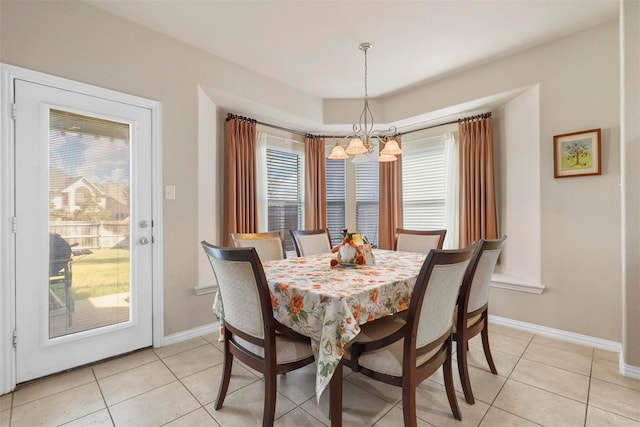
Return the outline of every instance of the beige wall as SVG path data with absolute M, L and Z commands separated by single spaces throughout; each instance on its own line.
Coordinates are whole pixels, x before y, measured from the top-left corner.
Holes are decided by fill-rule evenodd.
M 80 2 L 27 2 L 2 0 L 1 5 L 0 60 L 5 63 L 55 75 L 159 101 L 162 106 L 163 184 L 176 185 L 176 199 L 163 202 L 164 230 L 164 262 L 165 336 L 216 321 L 210 310 L 212 294 L 196 297 L 193 288 L 198 285 L 198 259 L 202 250 L 198 243 L 204 238 L 216 237 L 215 232 L 205 227 L 206 237 L 199 234 L 198 204 L 199 124 L 199 86 L 217 87 L 222 91 L 229 91 L 257 103 L 270 102 L 276 108 L 294 108 L 303 117 L 321 115 L 321 102 L 305 94 L 208 54 L 135 25 Z M 214 211 L 207 220 L 215 223 L 222 221 Z M 217 165 L 209 164 L 214 176 L 220 176 Z M 205 155 L 214 158 L 215 154 L 209 151 Z M 202 204 L 210 207 L 211 200 Z
M 539 85 L 539 195 L 541 283 L 548 288 L 541 296 L 497 289 L 492 290 L 492 314 L 614 341 L 621 341 L 621 284 L 620 167 L 618 25 L 614 22 L 422 87 L 387 98 L 382 106 L 387 122 L 404 119 L 505 92 L 530 88 Z M 162 105 L 163 182 L 176 186 L 176 201 L 164 201 L 164 233 L 165 335 L 176 333 L 212 322 L 210 294 L 196 298 L 192 290 L 198 283 L 201 230 L 216 239 L 216 231 L 198 216 L 198 206 L 217 207 L 207 220 L 219 224 L 220 201 L 199 200 L 204 197 L 214 197 L 222 179 L 221 165 L 212 162 L 221 149 L 209 151 L 201 137 L 208 133 L 221 135 L 220 106 L 238 105 L 236 112 L 250 115 L 258 111 L 277 111 L 288 117 L 298 117 L 301 124 L 319 122 L 335 101 L 325 102 L 262 76 L 78 2 L 22 2 L 2 1 L 0 61 L 160 101 Z M 553 180 L 552 135 L 598 127 L 603 129 L 603 176 Z M 218 127 L 202 130 L 203 110 L 218 107 Z M 202 154 L 211 157 L 214 175 L 197 171 L 208 163 L 198 157 Z M 214 107 L 203 101 L 203 92 L 213 100 Z M 511 144 L 503 135 L 498 135 L 500 144 Z M 215 175 L 216 183 L 198 182 Z M 212 186 L 211 192 L 199 188 L 199 184 Z

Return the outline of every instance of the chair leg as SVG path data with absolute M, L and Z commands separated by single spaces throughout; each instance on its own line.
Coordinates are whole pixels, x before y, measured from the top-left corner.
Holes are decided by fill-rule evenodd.
M 230 380 L 233 362 L 233 355 L 229 351 L 228 347 L 228 343 L 225 343 L 225 349 L 223 367 L 223 373 L 221 378 L 220 383 L 218 394 L 215 406 L 215 410 L 219 410 L 222 406 L 227 393 L 228 388 Z
M 492 373 L 497 375 L 497 370 L 492 357 L 490 349 L 488 331 L 488 322 L 486 318 L 485 318 L 483 330 L 481 331 L 481 335 L 483 346 L 485 356 L 489 366 Z
M 417 427 L 416 402 L 416 383 L 415 378 L 412 379 L 407 379 L 403 381 L 402 402 L 404 425 L 406 427 Z
M 452 366 L 452 357 L 451 346 L 452 344 L 450 340 L 448 343 L 446 360 L 443 365 L 443 373 L 445 385 L 446 392 L 450 407 L 455 418 L 460 421 L 462 418 L 456 397 L 453 379 Z
M 275 413 L 277 390 L 277 383 L 276 376 L 275 372 L 271 371 L 271 372 L 264 372 L 265 390 L 265 397 L 263 413 L 263 427 L 269 427 L 273 426 L 275 417 Z
M 465 398 L 466 402 L 471 405 L 475 403 L 469 376 L 468 365 L 468 342 L 465 335 L 459 333 L 457 336 L 457 362 L 459 375 Z

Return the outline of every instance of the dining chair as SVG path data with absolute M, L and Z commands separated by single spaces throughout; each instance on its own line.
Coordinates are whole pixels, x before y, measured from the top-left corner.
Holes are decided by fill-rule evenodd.
M 391 384 L 402 388 L 402 401 L 404 426 L 416 427 L 416 387 L 442 366 L 446 392 L 451 410 L 456 419 L 461 420 L 461 414 L 457 403 L 452 374 L 452 332 L 453 328 L 452 313 L 457 300 L 460 288 L 472 251 L 472 247 L 459 250 L 434 250 L 429 253 L 419 273 L 411 298 L 406 321 L 396 316 L 388 316 L 363 324 L 360 332 L 345 351 L 345 364 L 353 370 L 385 383 Z
M 301 257 L 331 252 L 332 246 L 331 239 L 327 228 L 322 229 L 312 230 L 290 230 L 290 231 L 298 257 Z
M 262 264 L 255 248 L 219 248 L 202 240 L 201 244 L 209 259 L 218 283 L 220 295 L 224 302 L 224 351 L 223 371 L 215 405 L 216 410 L 221 409 L 229 386 L 234 358 L 264 375 L 265 395 L 262 426 L 272 426 L 274 422 L 277 391 L 277 383 L 276 376 L 299 368 L 314 362 L 310 339 L 297 333 L 276 321 L 273 316 L 271 297 Z
M 453 320 L 455 324 L 453 338 L 456 342 L 458 369 L 461 382 L 466 402 L 470 404 L 475 403 L 469 376 L 468 363 L 468 345 L 470 339 L 480 332 L 485 356 L 492 374 L 498 374 L 490 350 L 488 330 L 488 310 L 489 288 L 492 275 L 506 237 L 504 235 L 501 239 L 491 240 L 480 240 L 475 244 L 475 249 L 466 272 L 454 312 Z
M 427 254 L 432 249 L 442 249 L 446 233 L 446 230 L 410 230 L 397 228 L 395 236 L 395 250 L 400 251 L 415 252 Z
M 282 259 L 286 258 L 284 235 L 282 231 L 278 231 L 274 232 L 250 233 L 230 233 L 231 246 L 236 248 L 249 247 L 254 247 L 256 250 L 262 262 Z

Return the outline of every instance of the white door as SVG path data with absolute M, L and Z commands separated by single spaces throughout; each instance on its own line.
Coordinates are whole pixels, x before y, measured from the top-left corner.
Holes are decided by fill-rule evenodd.
M 152 291 L 151 109 L 21 80 L 15 80 L 15 179 L 17 383 L 152 345 Z

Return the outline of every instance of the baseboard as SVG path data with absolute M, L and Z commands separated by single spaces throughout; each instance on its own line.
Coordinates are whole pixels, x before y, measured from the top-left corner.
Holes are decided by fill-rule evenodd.
M 525 322 L 510 319 L 492 315 L 489 315 L 489 321 L 496 324 L 513 328 L 549 337 L 582 345 L 596 348 L 614 352 L 621 354 L 622 347 L 620 343 L 589 336 L 566 331 L 547 327 Z
M 622 353 L 620 353 L 619 358 L 619 368 L 620 372 L 623 376 L 635 379 L 640 379 L 640 367 L 625 364 L 624 359 Z
M 216 322 L 201 326 L 174 334 L 170 335 L 164 337 L 161 344 L 157 347 L 162 347 L 199 337 L 209 334 L 219 332 L 219 322 Z

